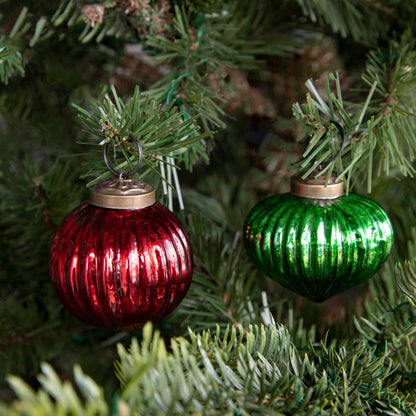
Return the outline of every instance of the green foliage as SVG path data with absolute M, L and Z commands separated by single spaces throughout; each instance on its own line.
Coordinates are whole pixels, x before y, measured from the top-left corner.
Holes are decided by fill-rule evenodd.
M 206 219 L 220 226 L 224 226 L 228 232 L 233 234 L 242 230 L 243 225 L 248 209 L 256 203 L 256 195 L 250 188 L 247 177 L 235 177 L 226 169 L 219 167 L 213 170 L 212 174 L 209 172 L 204 173 L 204 181 L 193 188 L 184 190 L 184 196 L 186 205 L 191 212 L 194 211 L 199 213 Z M 228 179 L 225 183 L 224 177 Z
M 375 155 L 374 166 L 375 172 L 379 173 L 383 171 L 388 175 L 397 168 L 403 176 L 413 176 L 416 171 L 413 165 L 416 149 L 416 104 L 415 91 L 416 71 L 415 67 L 416 59 L 415 43 L 412 33 L 409 31 L 403 35 L 399 41 L 392 40 L 389 45 L 389 49 L 384 53 L 380 50 L 370 52 L 363 79 L 368 85 L 377 85 L 375 91 L 374 98 L 370 104 L 369 112 L 371 116 L 368 126 L 369 130 L 368 139 L 374 143 L 373 147 L 378 147 Z M 377 157 L 377 153 L 381 153 L 383 157 Z
M 31 0 L 22 8 L 19 2 L 0 0 L 3 7 L 0 55 L 1 109 L 2 154 L 0 168 L 0 281 L 4 293 L 0 298 L 0 354 L 3 372 L 20 374 L 29 384 L 13 376 L 8 379 L 17 399 L 8 391 L 0 390 L 10 404 L 0 404 L 0 415 L 162 415 L 189 414 L 212 415 L 369 415 L 415 415 L 415 307 L 416 267 L 414 179 L 415 130 L 415 43 L 410 28 L 415 16 L 414 1 L 284 0 L 172 1 L 103 1 L 65 0 L 58 6 Z M 303 175 L 314 175 L 321 164 L 321 174 L 346 179 L 348 186 L 370 190 L 388 206 L 395 226 L 396 254 L 369 285 L 369 296 L 344 295 L 347 303 L 363 308 L 355 312 L 355 332 L 349 330 L 349 314 L 338 324 L 337 341 L 333 330 L 321 341 L 333 314 L 344 307 L 336 302 L 315 306 L 287 293 L 255 270 L 245 256 L 239 233 L 244 216 L 260 195 L 285 188 L 286 181 L 275 180 L 265 189 L 253 191 L 253 177 L 271 176 L 263 161 L 279 166 L 278 178 L 288 178 L 288 164 L 297 152 L 278 144 L 296 139 L 299 131 L 287 138 L 279 127 L 292 122 L 280 114 L 277 120 L 263 120 L 269 130 L 277 125 L 276 146 L 268 148 L 262 143 L 246 146 L 247 134 L 224 133 L 219 140 L 233 144 L 216 164 L 201 168 L 199 160 L 208 162 L 214 129 L 225 128 L 227 90 L 241 86 L 226 77 L 224 67 L 239 70 L 247 82 L 247 95 L 254 89 L 264 96 L 281 89 L 284 100 L 292 101 L 294 74 L 306 72 L 304 59 L 314 59 L 307 67 L 320 67 L 323 49 L 311 50 L 301 43 L 315 32 L 336 33 L 353 43 L 338 45 L 348 73 L 327 75 L 323 88 L 309 80 L 306 103 L 294 107 L 295 114 L 306 127 L 309 140 L 298 166 Z M 119 171 L 131 170 L 138 158 L 130 134 L 139 140 L 145 153 L 140 177 L 161 177 L 160 166 L 182 165 L 195 172 L 184 177 L 192 184 L 184 193 L 187 206 L 200 213 L 185 220 L 194 244 L 195 274 L 187 298 L 171 316 L 159 323 L 160 333 L 148 325 L 130 342 L 130 334 L 89 329 L 70 318 L 54 296 L 47 269 L 51 236 L 64 215 L 80 202 L 85 192 L 76 179 L 86 169 L 91 185 L 107 177 L 102 161 L 102 145 L 109 143 L 110 160 Z M 141 58 L 162 77 L 142 94 L 124 85 L 118 74 L 128 72 L 137 84 L 150 85 L 144 68 L 135 68 L 126 46 L 141 43 Z M 72 140 L 84 140 L 99 150 L 99 162 L 89 153 L 62 163 L 62 155 L 76 153 Z M 116 378 L 105 373 L 116 356 L 114 345 L 121 339 L 115 373 L 121 384 L 119 396 L 115 391 Z M 67 106 L 72 101 L 85 133 L 81 138 Z M 95 103 L 88 105 L 102 85 L 117 84 Z M 94 382 L 76 366 L 73 379 L 67 369 L 78 362 L 98 379 Z M 245 113 L 244 127 L 259 129 L 257 116 Z M 363 77 L 349 89 L 352 65 Z M 40 359 L 50 361 L 57 370 L 44 363 L 37 383 L 31 376 L 38 371 Z M 346 145 L 332 120 L 340 122 L 346 134 Z M 120 98 L 116 90 L 131 94 L 131 98 Z M 259 157 L 258 147 L 267 149 L 265 157 Z M 393 176 L 407 178 L 399 184 Z M 320 306 L 320 319 L 313 317 Z
M 103 391 L 91 378 L 84 374 L 79 366 L 74 366 L 74 377 L 78 391 L 82 394 L 82 400 L 72 385 L 66 381 L 61 381 L 52 367 L 45 363 L 41 365 L 42 373 L 38 378 L 40 384 L 43 388 L 36 393 L 32 388 L 17 377 L 10 376 L 9 381 L 20 401 L 12 408 L 0 407 L 0 415 L 16 415 L 51 416 L 62 415 L 93 416 L 105 416 L 110 414 L 109 408 L 104 399 Z
M 416 367 L 416 355 L 414 351 L 414 342 L 416 331 L 416 263 L 415 234 L 413 229 L 413 239 L 409 241 L 409 259 L 395 264 L 391 259 L 381 271 L 378 277 L 370 281 L 371 298 L 363 302 L 363 316 L 355 318 L 355 325 L 361 337 L 372 347 L 377 355 L 387 354 L 397 368 L 394 374 L 398 377 L 396 388 L 408 396 L 409 400 L 416 402 L 416 385 L 415 381 Z
M 35 376 L 38 370 L 38 364 L 40 360 L 52 360 L 56 353 L 56 345 L 60 337 L 56 334 L 60 321 L 59 313 L 63 312 L 58 300 L 50 301 L 46 306 L 37 295 L 29 295 L 17 297 L 15 290 L 12 295 L 2 295 L 0 299 L 0 358 L 3 362 L 0 372 L 0 386 L 4 388 L 5 378 L 8 374 L 23 375 L 28 380 Z M 45 298 L 51 290 L 45 290 L 43 294 Z
M 192 236 L 194 259 L 196 266 L 189 294 L 183 302 L 181 306 L 174 314 L 171 319 L 180 323 L 183 328 L 191 326 L 195 329 L 207 328 L 218 325 L 224 326 L 230 323 L 234 324 L 252 322 L 259 317 L 261 309 L 255 300 L 259 298 L 259 291 L 256 282 L 257 273 L 247 259 L 242 244 L 240 232 L 236 234 L 233 241 L 228 241 L 225 230 L 205 220 L 199 215 L 192 215 L 188 222 L 188 228 Z
M 11 31 L 9 36 L 6 36 L 0 33 L 0 81 L 7 85 L 11 77 L 16 73 L 24 77 L 25 71 L 23 67 L 22 55 L 16 47 L 12 46 L 18 39 L 26 33 L 30 26 L 29 24 L 25 23 L 27 13 L 27 9 L 23 8 Z
M 91 114 L 79 106 L 74 105 L 83 124 L 89 140 L 96 140 L 98 135 L 99 144 L 112 143 L 114 152 L 119 149 L 124 159 L 122 162 L 115 162 L 114 168 L 121 172 L 131 171 L 138 160 L 138 151 L 132 140 L 131 135 L 139 142 L 143 150 L 143 168 L 140 172 L 140 176 L 144 177 L 152 171 L 159 174 L 159 163 L 165 163 L 163 156 L 171 156 L 180 162 L 184 161 L 188 170 L 195 161 L 190 155 L 192 147 L 197 156 L 206 157 L 206 152 L 203 139 L 211 134 L 198 134 L 199 126 L 195 123 L 196 117 L 183 120 L 184 113 L 179 111 L 173 102 L 165 108 L 160 104 L 148 97 L 140 96 L 138 86 L 135 90 L 134 95 L 126 105 L 112 87 L 112 98 L 107 94 L 93 106 Z M 88 187 L 109 177 L 111 173 L 107 172 L 97 176 L 97 171 L 92 171 L 88 174 L 97 178 L 89 182 Z
M 185 6 L 187 9 L 191 9 L 195 13 L 220 13 L 224 6 L 224 0 L 206 0 L 208 1 L 201 0 L 197 0 L 193 1 L 189 0 L 177 0 L 173 2 L 181 6 Z
M 295 116 L 306 124 L 309 137 L 306 149 L 299 164 L 299 169 L 304 177 L 314 174 L 318 176 L 325 174 L 329 178 L 333 172 L 339 179 L 345 179 L 348 187 L 359 178 L 367 184 L 367 191 L 371 192 L 373 177 L 399 173 L 403 176 L 413 176 L 416 171 L 413 165 L 416 153 L 415 118 L 415 60 L 414 43 L 410 30 L 401 37 L 400 42 L 391 39 L 388 51 L 371 51 L 362 78 L 369 88 L 366 92 L 366 97 L 361 105 L 344 100 L 342 93 L 342 86 L 338 75 L 330 74 L 326 77 L 325 99 L 317 90 L 311 80 L 306 83 L 310 92 L 307 96 L 305 104 L 296 103 L 293 108 Z M 331 123 L 332 119 L 341 123 L 346 135 L 346 146 L 341 144 L 339 133 Z
M 389 52 L 389 65 L 377 63 L 376 55 L 371 55 L 363 78 L 370 87 L 365 100 L 362 104 L 354 104 L 343 99 L 339 75 L 329 74 L 326 79 L 326 100 L 321 96 L 311 81 L 306 82 L 311 93 L 307 95 L 306 104 L 296 103 L 293 108 L 295 116 L 306 125 L 309 136 L 307 146 L 298 165 L 303 177 L 314 175 L 318 177 L 325 174 L 328 179 L 334 173 L 338 179 L 346 180 L 347 188 L 358 178 L 367 184 L 367 191 L 371 192 L 373 176 L 389 175 L 398 171 L 404 176 L 412 176 L 415 172 L 413 165 L 416 153 L 415 120 L 415 105 L 411 96 L 414 92 L 414 82 L 412 82 L 414 53 L 410 48 L 402 50 L 396 47 Z M 341 143 L 342 136 L 332 123 L 333 120 L 339 122 L 345 132 L 346 143 Z
M 369 103 L 374 92 L 375 84 L 371 88 L 364 103 L 354 108 L 350 103 L 345 102 L 342 96 L 340 80 L 337 74 L 329 74 L 326 78 L 326 102 L 321 96 L 310 79 L 306 84 L 311 93 L 307 95 L 306 103 L 302 104 L 297 103 L 292 107 L 295 117 L 306 124 L 308 135 L 308 142 L 301 159 L 298 163 L 298 169 L 304 179 L 312 174 L 316 177 L 326 174 L 327 181 L 333 174 L 339 179 L 346 180 L 348 189 L 350 186 L 351 178 L 355 178 L 357 174 L 357 168 L 362 167 L 365 161 L 368 165 L 367 174 L 368 191 L 371 189 L 371 180 L 373 168 L 372 162 L 376 144 L 375 138 L 368 131 L 365 127 L 364 117 L 367 112 Z M 340 133 L 332 121 L 338 121 L 344 132 Z M 346 143 L 343 142 L 343 133 L 346 138 Z M 331 83 L 335 84 L 331 89 Z
M 225 113 L 221 106 L 222 101 L 211 78 L 214 74 L 220 76 L 221 67 L 258 68 L 260 61 L 256 58 L 256 54 L 266 53 L 281 54 L 291 48 L 283 45 L 279 48 L 264 41 L 246 39 L 252 18 L 261 13 L 254 6 L 244 7 L 242 11 L 236 4 L 232 4 L 226 14 L 198 15 L 192 20 L 185 9 L 178 6 L 174 8 L 175 15 L 171 26 L 166 26 L 161 33 L 148 33 L 143 41 L 146 49 L 154 55 L 153 61 L 155 65 L 170 64 L 170 70 L 147 91 L 142 94 L 152 99 L 147 101 L 139 97 L 137 88 L 129 107 L 125 107 L 113 89 L 114 103 L 108 96 L 92 109 L 94 116 L 89 116 L 85 110 L 77 107 L 88 133 L 95 136 L 105 136 L 108 129 L 117 131 L 115 138 L 132 134 L 140 137 L 146 156 L 144 164 L 148 169 L 143 172 L 143 177 L 149 172 L 158 173 L 157 164 L 172 152 L 176 160 L 185 162 L 185 166 L 188 170 L 199 160 L 208 160 L 206 143 L 200 140 L 213 134 L 212 128 L 225 127 L 224 120 Z M 121 145 L 124 161 L 117 165 L 121 168 L 134 165 L 134 155 Z M 165 140 L 166 132 L 162 129 L 166 127 L 175 133 L 176 148 L 171 146 L 169 140 Z M 65 18 L 59 18 L 62 22 L 72 14 L 73 3 L 69 2 L 60 12 Z M 139 111 L 148 114 L 145 124 L 144 117 L 133 112 Z M 132 26 L 140 27 L 139 22 L 129 18 Z M 204 134 L 197 134 L 198 124 L 202 125 Z M 98 176 L 90 185 L 104 178 L 106 174 Z M 89 175 L 97 177 L 97 169 L 92 169 Z M 95 32 L 98 26 L 98 22 L 90 33 Z M 181 117 L 183 121 L 181 128 L 178 121 Z M 149 132 L 154 132 L 154 137 L 149 137 Z M 166 102 L 166 110 L 160 107 Z M 144 110 L 139 110 L 140 105 L 144 105 Z M 174 105 L 178 110 L 174 116 Z M 146 148 L 150 142 L 155 145 Z M 163 157 L 156 158 L 155 154 Z M 145 128 L 140 126 L 142 122 Z
M 313 0 L 297 0 L 304 14 L 310 18 L 313 22 L 319 22 L 321 27 L 330 26 L 333 31 L 340 34 L 343 37 L 351 36 L 353 39 L 371 42 L 378 36 L 380 31 L 383 31 L 383 23 L 381 16 L 388 14 L 388 7 L 384 6 L 381 2 L 370 1 L 364 2 L 357 0 L 352 1 L 348 0 L 338 0 L 334 1 L 328 0 L 317 1 Z M 372 18 L 367 18 L 371 12 Z
M 35 28 L 27 44 L 25 39 L 32 26 L 31 17 L 27 7 L 23 7 L 12 28 L 8 35 L 0 34 L 0 78 L 1 82 L 7 85 L 11 77 L 16 73 L 21 76 L 25 75 L 23 51 L 28 47 L 32 47 L 36 44 L 47 39 L 54 34 L 53 29 L 49 28 L 46 17 L 41 17 L 36 23 Z
M 271 44 L 261 39 L 251 40 L 247 33 L 247 27 L 253 28 L 250 23 L 258 21 L 259 8 L 253 7 L 242 7 L 236 3 L 230 3 L 229 8 L 226 12 L 207 15 L 197 15 L 194 21 L 190 21 L 184 9 L 176 6 L 174 18 L 170 36 L 149 36 L 146 45 L 156 51 L 155 63 L 159 65 L 168 63 L 173 65 L 171 71 L 155 84 L 149 94 L 157 100 L 169 103 L 174 97 L 179 106 L 184 108 L 192 116 L 199 114 L 203 127 L 207 131 L 214 127 L 226 127 L 222 119 L 225 114 L 220 105 L 221 99 L 217 92 L 215 83 L 210 79 L 215 74 L 221 77 L 221 67 L 236 67 L 246 69 L 258 69 L 263 63 L 254 56 L 260 54 L 283 54 L 289 49 L 286 45 L 275 43 Z
M 3 161 L 1 182 L 2 192 L 0 226 L 2 237 L 0 244 L 0 265 L 3 271 L 0 277 L 0 282 L 6 287 L 13 291 L 17 289 L 27 294 L 39 286 L 40 281 L 49 281 L 48 262 L 51 237 L 64 216 L 79 203 L 82 194 L 80 185 L 76 183 L 77 171 L 68 163 L 63 163 L 59 160 L 47 171 L 35 164 L 29 163 L 27 159 L 19 163 Z M 32 279 L 26 280 L 25 277 L 32 276 L 35 268 L 38 272 L 38 281 Z
M 338 415 L 353 414 L 381 414 L 388 409 L 396 414 L 414 415 L 412 400 L 394 389 L 398 379 L 397 369 L 388 357 L 388 349 L 379 352 L 364 341 L 337 346 L 334 342 L 328 346 L 325 342 L 304 352 L 299 352 L 293 345 L 288 332 L 283 326 L 274 324 L 269 325 L 231 326 L 222 331 L 218 328 L 212 332 L 208 330 L 198 333 L 189 330 L 188 339 L 181 337 L 171 339 L 167 347 L 157 330 L 153 333 L 151 325 L 147 324 L 143 330 L 143 339 L 140 343 L 134 338 L 129 349 L 119 345 L 118 349 L 119 359 L 116 365 L 116 372 L 121 384 L 121 395 L 117 403 L 120 414 L 141 414 L 170 415 L 202 413 L 212 415 L 248 415 L 257 412 L 268 415 L 289 413 L 295 415 L 326 414 Z M 30 409 L 34 415 L 47 411 L 58 410 L 78 415 L 89 414 L 106 414 L 107 410 L 99 387 L 76 367 L 75 381 L 86 400 L 86 410 L 71 386 L 61 382 L 50 366 L 43 365 L 43 375 L 38 378 L 43 388 L 36 394 L 18 378 L 9 379 L 20 400 L 14 407 L 16 414 L 24 414 L 24 410 Z
M 18 51 L 7 46 L 0 47 L 0 81 L 7 85 L 10 77 L 16 72 L 23 76 L 25 72 L 22 64 L 22 59 L 21 55 Z
M 400 181 L 394 177 L 389 180 L 382 178 L 376 181 L 373 190 L 372 197 L 379 201 L 388 213 L 393 225 L 395 243 L 393 247 L 398 258 L 403 261 L 404 260 L 413 258 L 416 254 L 411 248 L 414 244 L 415 239 L 416 209 L 416 181 L 412 178 L 405 178 Z
M 208 414 L 231 414 L 238 409 L 245 414 L 245 406 L 254 410 L 262 400 L 279 401 L 279 396 L 279 379 L 280 370 L 278 365 L 284 358 L 289 356 L 289 336 L 283 327 L 249 327 L 245 335 L 242 327 L 229 328 L 222 335 L 218 329 L 212 334 L 208 331 L 198 334 L 190 332 L 190 342 L 182 338 L 173 339 L 169 346 L 170 354 L 156 332 L 153 337 L 150 326 L 144 328 L 144 339 L 140 347 L 134 340 L 128 353 L 124 348 L 119 348 L 120 361 L 117 365 L 117 373 L 122 385 L 122 398 L 137 415 L 147 411 L 153 414 L 190 414 L 194 412 L 204 412 Z M 268 368 L 263 365 L 269 360 L 273 363 Z M 248 385 L 252 395 L 245 390 Z M 264 368 L 258 372 L 260 366 Z
M 56 27 L 64 29 L 65 27 L 79 32 L 78 39 L 83 44 L 94 41 L 99 43 L 110 37 L 130 41 L 144 40 L 148 34 L 156 34 L 168 25 L 167 20 L 162 25 L 161 22 L 169 17 L 169 7 L 161 4 L 156 1 L 152 1 L 152 8 L 149 1 L 142 2 L 144 5 L 137 2 L 124 3 L 121 1 L 104 1 L 93 3 L 86 1 L 62 0 L 59 7 L 51 18 L 51 23 Z

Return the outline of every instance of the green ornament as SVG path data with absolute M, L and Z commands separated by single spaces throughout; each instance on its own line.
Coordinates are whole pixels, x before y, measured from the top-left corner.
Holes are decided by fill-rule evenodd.
M 247 253 L 258 269 L 286 288 L 296 292 L 316 302 L 321 302 L 366 281 L 374 275 L 389 255 L 393 242 L 393 231 L 391 223 L 385 211 L 374 201 L 366 197 L 352 194 L 343 196 L 343 184 L 331 181 L 327 187 L 315 180 L 303 181 L 294 179 L 292 183 L 291 193 L 269 197 L 255 206 L 248 215 L 244 227 L 244 241 Z

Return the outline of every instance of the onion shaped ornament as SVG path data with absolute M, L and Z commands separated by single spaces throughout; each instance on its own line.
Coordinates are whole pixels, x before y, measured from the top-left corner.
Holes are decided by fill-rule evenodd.
M 393 230 L 389 217 L 378 203 L 366 197 L 352 194 L 343 196 L 343 182 L 337 183 L 332 179 L 326 187 L 320 179 L 302 180 L 296 178 L 292 180 L 290 193 L 272 196 L 257 204 L 251 211 L 246 219 L 244 227 L 244 243 L 248 255 L 258 269 L 286 288 L 317 302 L 321 302 L 368 280 L 377 272 L 390 253 L 393 242 Z

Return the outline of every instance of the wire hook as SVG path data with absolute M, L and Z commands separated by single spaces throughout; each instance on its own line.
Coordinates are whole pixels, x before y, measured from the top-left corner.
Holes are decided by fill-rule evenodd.
M 120 172 L 115 169 L 111 164 L 108 157 L 108 151 L 109 143 L 106 143 L 104 147 L 104 161 L 106 165 L 110 172 L 119 177 L 119 179 L 126 178 L 133 175 L 137 172 L 141 165 L 143 156 L 143 152 L 142 147 L 138 140 L 136 140 L 134 136 L 130 133 L 129 136 L 135 143 L 138 151 L 138 160 L 136 166 L 129 172 Z

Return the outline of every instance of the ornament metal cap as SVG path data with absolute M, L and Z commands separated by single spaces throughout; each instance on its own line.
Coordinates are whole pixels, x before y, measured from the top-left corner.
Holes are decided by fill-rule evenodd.
M 107 154 L 109 143 L 104 146 L 104 160 L 107 167 L 113 174 L 118 175 L 118 178 L 114 178 L 101 182 L 90 189 L 90 203 L 98 207 L 114 209 L 141 209 L 155 204 L 155 192 L 153 187 L 146 183 L 129 177 L 138 171 L 142 161 L 143 154 L 142 147 L 138 141 L 129 133 L 129 137 L 135 142 L 138 153 L 138 160 L 136 166 L 128 173 L 118 172 L 111 164 Z
M 335 199 L 341 197 L 344 193 L 344 181 L 335 182 L 335 178 L 330 178 L 327 185 L 325 187 L 325 178 L 303 179 L 299 177 L 294 177 L 291 181 L 291 194 L 301 197 L 315 199 Z
M 132 178 L 112 178 L 98 184 L 91 188 L 90 193 L 90 201 L 93 205 L 104 208 L 117 209 L 141 209 L 149 206 L 155 204 L 155 192 L 153 187 L 146 183 Z

